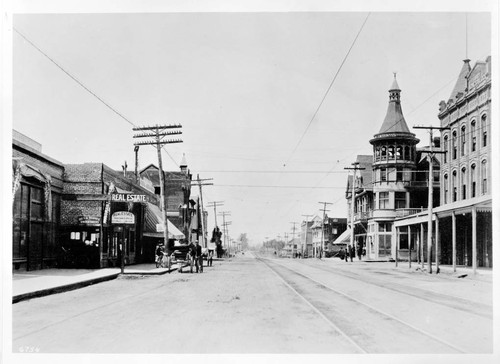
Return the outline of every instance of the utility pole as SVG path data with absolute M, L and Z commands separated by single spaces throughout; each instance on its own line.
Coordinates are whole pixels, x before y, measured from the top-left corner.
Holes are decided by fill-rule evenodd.
M 227 235 L 226 228 L 227 230 L 227 225 L 225 219 L 225 217 L 230 215 L 230 212 L 226 211 L 223 211 L 218 214 L 223 216 L 223 226 L 224 238 L 223 243 L 224 241 L 224 246 L 227 246 L 226 239 Z
M 428 265 L 427 269 L 428 273 L 432 273 L 432 264 L 431 260 L 432 248 L 432 230 L 433 198 L 433 159 L 435 153 L 447 153 L 442 151 L 433 151 L 433 129 L 441 130 L 450 129 L 449 127 L 415 126 L 414 125 L 413 129 L 428 129 L 430 136 L 430 151 L 426 153 L 428 153 L 429 168 L 428 183 L 428 215 L 427 248 L 427 259 Z M 436 272 L 438 267 L 437 243 L 436 246 Z
M 168 129 L 177 129 L 183 127 L 180 125 L 159 125 L 157 124 L 153 126 L 134 127 L 133 131 L 143 131 L 142 133 L 132 136 L 135 138 L 153 138 L 153 140 L 137 142 L 133 144 L 136 146 L 145 145 L 156 145 L 157 151 L 159 168 L 160 190 L 161 199 L 163 207 L 164 238 L 165 246 L 167 254 L 171 254 L 168 247 L 168 231 L 167 208 L 167 194 L 165 190 L 165 183 L 163 170 L 162 166 L 161 149 L 164 144 L 180 143 L 183 141 L 178 139 L 173 140 L 171 139 L 167 140 L 163 139 L 168 136 L 182 134 L 180 130 L 165 131 Z
M 296 227 L 295 227 L 297 223 L 298 222 L 291 222 L 292 225 L 293 223 L 292 234 L 292 258 L 296 257 L 295 256 L 294 251 L 295 235 Z
M 320 257 L 321 259 L 321 254 L 323 254 L 324 250 L 324 224 L 326 215 L 326 211 L 330 211 L 331 210 L 326 210 L 326 205 L 333 205 L 333 203 L 325 202 L 319 202 L 319 203 L 324 205 L 323 208 L 323 215 L 322 228 L 321 247 Z
M 223 206 L 223 202 L 225 201 L 213 201 L 215 202 L 210 202 L 211 205 L 206 206 L 209 207 L 213 207 L 214 209 L 215 227 L 217 227 L 217 216 L 216 207 L 219 206 Z
M 351 249 L 354 245 L 354 221 L 355 199 L 355 185 L 356 171 L 361 170 L 365 170 L 365 168 L 363 167 L 358 167 L 359 163 L 360 162 L 355 162 L 350 165 L 355 166 L 353 167 L 344 167 L 345 170 L 353 170 L 352 188 L 351 197 L 351 228 L 350 245 Z
M 306 217 L 306 223 L 305 240 L 305 245 L 307 251 L 307 245 L 308 229 L 308 221 L 309 217 L 314 216 L 312 215 L 303 215 L 301 216 Z M 302 248 L 302 255 L 304 255 L 303 246 Z M 314 250 L 313 253 L 314 255 Z
M 197 174 L 197 180 L 191 184 L 195 185 L 199 185 L 200 196 L 201 220 L 202 234 L 202 246 L 207 249 L 207 233 L 206 228 L 204 224 L 204 216 L 203 203 L 202 186 L 206 186 L 213 185 L 213 183 L 204 183 L 205 181 L 209 181 L 213 180 L 212 178 L 208 179 L 201 179 L 199 178 L 199 174 Z

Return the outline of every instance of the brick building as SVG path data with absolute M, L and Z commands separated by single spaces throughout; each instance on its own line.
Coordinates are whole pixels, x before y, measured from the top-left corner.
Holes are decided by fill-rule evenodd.
M 59 252 L 57 238 L 57 233 L 60 221 L 60 210 L 61 196 L 63 189 L 63 179 L 64 167 L 62 163 L 55 160 L 42 153 L 42 145 L 13 129 L 12 155 L 13 175 L 13 269 L 30 270 L 35 270 L 57 266 L 56 265 Z

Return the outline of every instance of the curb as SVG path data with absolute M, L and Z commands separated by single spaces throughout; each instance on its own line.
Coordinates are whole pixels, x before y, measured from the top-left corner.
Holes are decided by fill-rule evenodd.
M 149 271 L 134 271 L 124 272 L 123 275 L 163 275 L 167 273 L 170 273 L 178 269 L 179 268 L 172 268 L 169 270 L 155 272 Z
M 113 274 L 97 278 L 55 287 L 40 290 L 17 295 L 12 297 L 12 304 L 17 303 L 22 301 L 31 299 L 50 295 L 69 291 L 78 289 L 87 286 L 115 279 L 121 274 L 120 273 Z

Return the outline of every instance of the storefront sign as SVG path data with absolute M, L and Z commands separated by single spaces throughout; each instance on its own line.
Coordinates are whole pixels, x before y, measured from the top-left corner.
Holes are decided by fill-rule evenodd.
M 119 211 L 112 214 L 111 223 L 114 224 L 135 224 L 135 216 L 133 213 L 124 211 Z
M 83 215 L 85 216 L 80 216 L 76 219 L 78 219 L 78 224 L 85 225 L 89 225 L 100 224 L 100 218 L 98 217 L 91 216 L 87 216 Z
M 120 193 L 118 194 L 112 194 L 112 201 L 115 202 L 147 202 L 147 200 L 146 195 L 130 194 L 124 194 Z

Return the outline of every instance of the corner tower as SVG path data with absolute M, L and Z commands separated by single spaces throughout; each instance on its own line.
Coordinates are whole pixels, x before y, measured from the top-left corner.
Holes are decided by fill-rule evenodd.
M 368 231 L 372 232 L 368 255 L 375 258 L 390 258 L 394 252 L 394 220 L 411 207 L 410 192 L 409 188 L 412 184 L 417 166 L 417 153 L 416 146 L 419 140 L 409 129 L 404 118 L 401 106 L 401 90 L 394 74 L 394 80 L 389 91 L 389 99 L 387 112 L 379 132 L 369 141 L 373 146 L 373 157 L 372 172 L 374 207 L 372 218 L 368 222 Z

